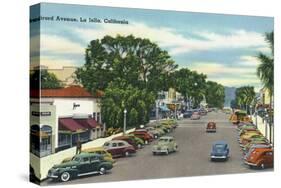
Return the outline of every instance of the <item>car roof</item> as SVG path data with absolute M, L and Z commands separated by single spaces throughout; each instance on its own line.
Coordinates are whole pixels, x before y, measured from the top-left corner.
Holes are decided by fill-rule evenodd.
M 215 145 L 219 144 L 222 145 L 227 145 L 227 142 L 223 140 L 218 140 L 220 141 L 216 141 L 212 144 Z
M 77 157 L 87 157 L 98 156 L 102 156 L 100 154 L 92 153 L 83 152 L 74 156 Z
M 273 151 L 273 149 L 271 148 L 254 148 L 254 150 L 260 152 Z
M 108 143 L 118 143 L 122 142 L 123 143 L 128 143 L 126 141 L 120 140 L 110 140 L 112 141 L 108 141 Z
M 83 149 L 82 152 L 96 151 L 102 151 L 106 150 L 102 147 L 95 147 L 91 148 Z

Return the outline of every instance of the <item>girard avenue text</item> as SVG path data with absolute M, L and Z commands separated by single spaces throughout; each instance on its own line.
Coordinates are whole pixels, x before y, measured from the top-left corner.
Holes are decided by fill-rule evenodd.
M 52 16 L 37 16 L 39 17 L 32 18 L 30 19 L 30 23 L 41 21 L 49 21 L 66 22 L 73 22 L 90 23 L 101 23 L 118 24 L 129 24 L 129 21 L 124 19 L 120 19 L 106 18 L 98 18 L 92 17 L 94 18 L 88 17 L 89 18 L 80 17 L 78 18 L 74 17 L 70 17 Z

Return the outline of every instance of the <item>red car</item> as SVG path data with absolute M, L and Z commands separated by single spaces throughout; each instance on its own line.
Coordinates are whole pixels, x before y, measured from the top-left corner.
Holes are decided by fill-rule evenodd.
M 106 151 L 110 153 L 114 157 L 120 157 L 124 156 L 126 157 L 136 153 L 136 149 L 131 145 L 127 142 L 122 140 L 113 140 L 111 141 L 105 142 L 103 146 Z
M 138 149 L 142 147 L 136 143 L 135 140 L 132 140 L 134 139 L 128 136 L 119 136 L 112 139 L 113 140 L 122 140 L 127 142 L 131 145 L 137 150 Z
M 207 132 L 216 132 L 216 123 L 214 122 L 210 122 L 207 124 L 206 131 Z
M 141 138 L 144 142 L 145 144 L 149 144 L 149 141 L 150 143 L 153 139 L 153 136 L 151 135 L 146 131 L 136 131 L 129 133 L 132 134 L 139 138 Z

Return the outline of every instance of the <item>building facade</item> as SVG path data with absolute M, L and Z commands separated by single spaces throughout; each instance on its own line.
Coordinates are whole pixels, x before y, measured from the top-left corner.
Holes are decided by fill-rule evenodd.
M 40 97 L 36 97 L 36 93 L 31 93 L 30 119 L 31 133 L 31 152 L 40 157 L 75 146 L 79 142 L 83 143 L 102 137 L 105 130 L 101 118 L 101 111 L 99 103 L 99 96 L 93 96 L 83 88 L 80 86 L 69 86 L 69 87 L 57 89 L 40 89 Z

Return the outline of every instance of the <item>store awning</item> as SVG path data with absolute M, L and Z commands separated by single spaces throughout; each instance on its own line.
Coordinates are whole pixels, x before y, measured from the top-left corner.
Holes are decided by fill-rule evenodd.
M 83 126 L 83 127 L 92 129 L 97 127 L 98 124 L 95 119 L 91 118 L 83 118 L 79 119 L 74 119 L 76 122 Z
M 68 130 L 74 132 L 83 131 L 87 129 L 87 128 L 84 127 L 74 120 L 75 119 L 69 118 L 59 118 L 59 129 L 62 130 Z

